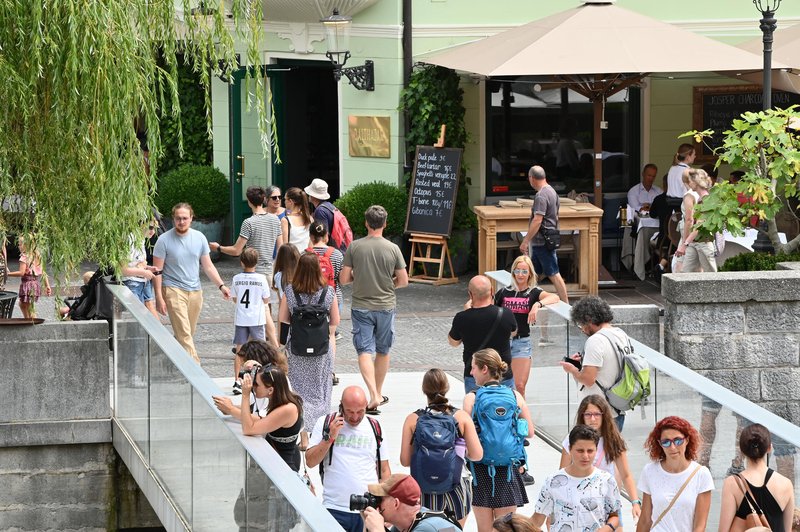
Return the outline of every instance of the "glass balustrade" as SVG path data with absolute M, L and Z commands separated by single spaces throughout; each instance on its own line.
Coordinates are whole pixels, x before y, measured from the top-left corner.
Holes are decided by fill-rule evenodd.
M 296 474 L 288 467 L 263 438 L 242 436 L 239 421 L 219 414 L 211 397 L 221 393 L 212 380 L 186 353 L 170 334 L 124 286 L 111 286 L 115 302 L 113 414 L 115 421 L 146 467 L 133 469 L 134 476 L 149 471 L 160 487 L 166 503 L 170 504 L 188 527 L 194 530 L 225 531 L 265 530 L 302 532 L 340 530 L 339 526 Z
M 651 367 L 651 394 L 644 404 L 627 413 L 622 433 L 628 447 L 628 459 L 633 477 L 638 479 L 643 468 L 650 460 L 644 448 L 644 443 L 657 420 L 670 415 L 684 417 L 699 431 L 704 442 L 698 458 L 709 466 L 715 483 L 707 530 L 717 530 L 723 481 L 731 472 L 735 472 L 744 465 L 738 446 L 738 438 L 742 428 L 752 423 L 760 423 L 768 427 L 772 433 L 774 452 L 769 455 L 769 466 L 788 477 L 795 485 L 797 501 L 800 497 L 795 470 L 797 449 L 800 444 L 800 428 L 644 345 L 633 339 L 634 350 L 646 357 Z M 563 370 L 559 363 L 564 356 L 582 350 L 586 337 L 575 324 L 569 321 L 570 306 L 562 303 L 548 307 L 540 316 L 538 326 L 532 328 L 533 360 L 526 397 L 539 436 L 558 449 L 574 424 L 578 402 L 578 385 Z

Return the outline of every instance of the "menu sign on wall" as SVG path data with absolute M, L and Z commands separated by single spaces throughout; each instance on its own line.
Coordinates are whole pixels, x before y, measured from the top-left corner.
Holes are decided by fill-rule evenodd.
M 406 223 L 406 232 L 450 236 L 458 187 L 462 150 L 455 148 L 438 148 L 431 146 L 417 146 L 414 163 Z

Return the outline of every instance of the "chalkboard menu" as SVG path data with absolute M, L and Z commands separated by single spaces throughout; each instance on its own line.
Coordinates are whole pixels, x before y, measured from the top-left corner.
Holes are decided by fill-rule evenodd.
M 713 138 L 705 140 L 711 147 L 703 145 L 698 148 L 698 155 L 696 162 L 702 163 L 714 161 L 712 149 L 721 146 L 725 131 L 731 129 L 732 122 L 746 112 L 756 112 L 762 110 L 762 87 L 755 85 L 736 85 L 734 86 L 718 86 L 694 87 L 693 112 L 693 129 L 701 131 L 708 129 L 714 130 Z M 795 104 L 800 104 L 800 95 L 775 90 L 772 94 L 772 107 L 785 108 Z
M 406 232 L 450 236 L 458 187 L 462 150 L 454 148 L 438 148 L 430 146 L 417 146 L 415 155 L 406 222 Z

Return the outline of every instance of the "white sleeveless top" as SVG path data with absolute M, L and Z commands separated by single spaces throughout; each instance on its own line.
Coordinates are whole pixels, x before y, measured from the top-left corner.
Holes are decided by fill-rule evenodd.
M 289 243 L 295 246 L 301 254 L 308 248 L 310 243 L 309 230 L 310 225 L 295 225 L 292 220 L 297 217 L 287 215 L 286 219 L 290 226 L 289 237 Z

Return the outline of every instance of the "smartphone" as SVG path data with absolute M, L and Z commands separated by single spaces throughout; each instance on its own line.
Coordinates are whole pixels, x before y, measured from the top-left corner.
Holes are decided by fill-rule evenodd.
M 577 368 L 579 371 L 582 367 L 582 364 L 580 360 L 576 360 L 572 358 L 569 356 L 565 356 L 564 358 L 563 356 L 563 361 L 571 364 Z

